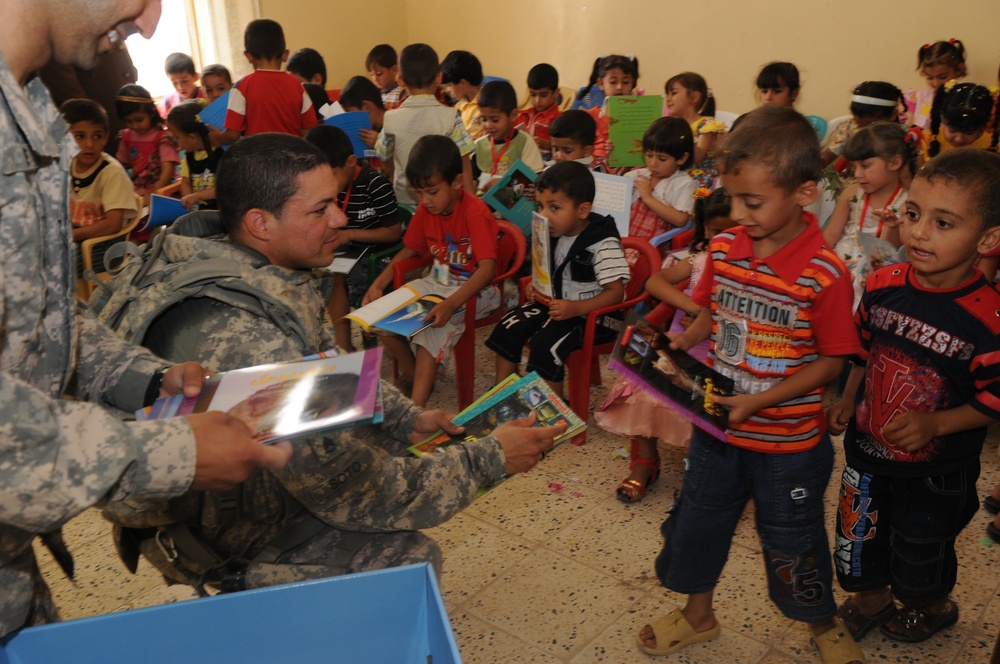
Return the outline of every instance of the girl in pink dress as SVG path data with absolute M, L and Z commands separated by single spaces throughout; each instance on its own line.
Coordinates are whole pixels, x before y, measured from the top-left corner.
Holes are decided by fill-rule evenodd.
M 638 502 L 643 498 L 649 486 L 660 476 L 660 465 L 657 438 L 670 444 L 687 447 L 692 425 L 684 418 L 621 378 L 613 386 L 608 397 L 595 413 L 597 424 L 609 432 L 631 437 L 630 454 L 630 473 L 617 489 L 618 498 L 625 502 Z M 664 269 L 647 280 L 646 290 L 657 299 L 678 309 L 670 331 L 679 333 L 700 310 L 691 299 L 690 295 L 704 271 L 708 254 L 708 243 L 715 234 L 736 225 L 730 218 L 730 199 L 725 190 L 720 188 L 710 193 L 705 189 L 697 189 L 695 207 L 696 231 L 687 256 L 679 258 L 673 253 L 664 260 Z M 709 340 L 688 351 L 697 360 L 704 361 L 709 349 Z M 675 285 L 688 281 L 688 287 L 682 291 Z

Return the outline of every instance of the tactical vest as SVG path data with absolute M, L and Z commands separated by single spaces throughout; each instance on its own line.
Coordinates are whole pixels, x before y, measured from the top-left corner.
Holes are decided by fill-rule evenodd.
M 289 306 L 288 302 L 274 296 L 274 276 L 244 261 L 222 255 L 183 262 L 171 262 L 165 254 L 165 243 L 181 242 L 187 239 L 169 234 L 162 228 L 144 248 L 127 256 L 111 281 L 99 282 L 87 305 L 95 316 L 114 330 L 127 341 L 141 345 L 148 331 L 161 315 L 180 303 L 193 298 L 209 298 L 270 320 L 288 337 L 295 340 L 304 355 L 314 353 L 314 340 L 319 337 L 318 328 L 322 322 L 314 315 L 305 315 Z

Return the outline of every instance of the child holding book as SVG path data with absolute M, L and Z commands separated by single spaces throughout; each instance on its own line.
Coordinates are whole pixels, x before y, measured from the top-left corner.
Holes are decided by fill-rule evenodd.
M 463 189 L 463 159 L 457 145 L 448 136 L 428 135 L 417 141 L 411 152 L 405 175 L 417 194 L 419 204 L 403 238 L 404 247 L 373 283 L 363 299 L 363 305 L 378 299 L 393 282 L 393 263 L 413 257 L 428 256 L 433 257 L 432 274 L 407 284 L 422 294 L 444 295 L 444 300 L 431 309 L 424 321 L 432 325 L 412 338 L 412 346 L 403 337 L 388 335 L 382 337 L 388 351 L 397 361 L 402 391 L 411 393 L 411 399 L 418 406 L 425 405 L 432 390 L 437 367 L 464 331 L 464 317 L 454 315 L 465 306 L 475 306 L 478 315 L 485 315 L 499 306 L 499 294 L 495 288 L 487 288 L 497 274 L 497 240 L 499 233 L 497 223 L 487 205 L 480 199 Z
M 629 270 L 613 218 L 591 212 L 595 193 L 594 178 L 586 166 L 570 161 L 556 164 L 542 173 L 535 183 L 535 198 L 539 213 L 546 218 L 549 231 L 550 254 L 547 258 L 553 294 L 550 300 L 528 288 L 528 303 L 505 314 L 485 343 L 496 355 L 496 383 L 515 372 L 525 343 L 529 344 L 528 371 L 535 371 L 561 396 L 567 356 L 582 346 L 586 317 L 592 311 L 623 302 Z M 594 343 L 605 343 L 614 339 L 621 327 L 620 318 L 606 316 L 599 320 Z
M 664 546 L 656 561 L 656 574 L 665 587 L 688 596 L 684 607 L 642 627 L 638 635 L 639 647 L 648 654 L 664 655 L 717 637 L 721 629 L 713 608 L 714 591 L 726 561 L 733 535 L 748 499 L 753 498 L 771 599 L 787 618 L 807 623 L 824 662 L 863 662 L 864 656 L 836 616 L 832 584 L 833 571 L 824 518 L 824 494 L 833 466 L 833 452 L 822 404 L 823 387 L 841 372 L 844 358 L 860 348 L 850 321 L 851 283 L 848 271 L 824 242 L 814 215 L 802 211 L 816 196 L 821 151 L 815 131 L 804 117 L 789 108 L 766 106 L 749 112 L 728 138 L 720 160 L 723 182 L 732 199 L 732 216 L 741 228 L 718 234 L 709 244 L 710 259 L 692 300 L 703 308 L 688 330 L 674 337 L 671 347 L 688 350 L 712 334 L 709 360 L 715 370 L 735 380 L 736 396 L 716 397 L 715 403 L 729 409 L 726 440 L 718 440 L 698 429 L 693 432 L 680 496 L 663 526 Z
M 365 68 L 369 74 L 372 81 L 379 89 L 385 109 L 390 110 L 398 107 L 408 94 L 407 90 L 398 83 L 399 67 L 399 60 L 395 49 L 390 44 L 379 44 L 371 49 L 366 57 Z
M 517 102 L 515 90 L 509 82 L 497 80 L 487 83 L 480 90 L 476 98 L 485 135 L 475 141 L 475 157 L 473 163 L 473 175 L 478 178 L 478 189 L 486 192 L 519 160 L 536 173 L 542 170 L 544 164 L 538 147 L 530 135 L 514 126 Z
M 347 224 L 339 230 L 340 250 L 346 250 L 348 254 L 360 257 L 348 273 L 335 272 L 333 289 L 328 306 L 338 346 L 348 352 L 353 352 L 350 321 L 344 317 L 350 311 L 350 304 L 363 296 L 368 287 L 368 254 L 391 248 L 401 238 L 401 221 L 395 196 L 391 183 L 370 166 L 359 164 L 351 140 L 340 127 L 322 124 L 310 129 L 305 138 L 323 151 L 332 166 L 339 191 L 336 202 L 347 218 Z M 389 263 L 387 257 L 377 268 L 380 272 Z
M 221 148 L 214 148 L 211 143 L 209 127 L 202 122 L 198 115 L 203 108 L 199 101 L 181 103 L 171 108 L 167 116 L 167 126 L 178 145 L 185 152 L 180 167 L 181 191 L 181 203 L 189 210 L 198 209 L 217 209 L 215 198 L 215 178 L 218 172 L 219 163 L 224 153 Z
M 172 182 L 179 159 L 178 150 L 149 92 L 139 85 L 130 84 L 122 87 L 116 96 L 115 107 L 118 116 L 125 122 L 126 126 L 122 133 L 116 158 L 130 173 L 136 193 L 148 203 L 150 194 Z
M 676 117 L 665 117 L 657 120 L 648 128 L 643 137 L 642 146 L 644 153 L 645 167 L 630 171 L 624 176 L 634 181 L 633 200 L 630 217 L 629 236 L 649 239 L 673 228 L 680 228 L 688 223 L 694 204 L 694 194 L 697 189 L 696 183 L 685 171 L 690 166 L 694 150 L 693 133 L 686 120 Z
M 623 502 L 637 502 L 643 500 L 648 488 L 660 476 L 660 461 L 657 445 L 658 438 L 671 445 L 687 447 L 691 432 L 689 422 L 623 378 L 618 378 L 606 400 L 595 412 L 595 419 L 599 426 L 613 433 L 630 437 L 630 474 L 618 487 L 616 494 Z M 698 189 L 695 207 L 695 236 L 691 243 L 688 256 L 681 261 L 668 254 L 662 271 L 650 277 L 644 289 L 658 300 L 676 308 L 677 312 L 669 331 L 676 333 L 683 332 L 682 317 L 692 321 L 700 310 L 690 296 L 703 276 L 708 255 L 708 243 L 717 234 L 736 225 L 730 216 L 730 197 L 723 187 L 710 193 L 704 189 Z M 708 339 L 687 351 L 692 356 L 704 363 L 709 349 Z M 682 291 L 676 285 L 688 281 L 688 286 Z
M 857 640 L 877 626 L 890 640 L 921 642 L 958 621 L 960 608 L 950 598 L 959 568 L 954 541 L 978 510 L 976 484 L 987 426 L 1000 419 L 1000 296 L 974 264 L 978 257 L 1000 248 L 1000 156 L 984 150 L 960 148 L 938 155 L 919 171 L 910 188 L 900 231 L 910 262 L 884 268 L 869 276 L 855 319 L 863 343 L 843 396 L 830 413 L 831 429 L 845 432 L 845 465 L 842 476 L 836 536 L 836 561 L 839 584 L 853 595 L 840 606 L 839 614 Z
M 608 139 L 609 123 L 607 98 L 611 96 L 631 95 L 636 87 L 639 74 L 637 58 L 620 55 L 609 55 L 595 60 L 588 85 L 578 93 L 577 101 L 583 99 L 596 86 L 604 95 L 603 103 L 586 110 L 597 122 L 597 136 L 593 152 L 597 157 L 606 159 L 609 154 Z

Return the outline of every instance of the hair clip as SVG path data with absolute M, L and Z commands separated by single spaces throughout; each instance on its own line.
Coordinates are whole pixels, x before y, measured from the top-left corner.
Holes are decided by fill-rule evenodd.
M 706 97 L 709 98 L 713 98 L 713 92 L 710 88 L 707 90 L 707 94 Z
M 954 38 L 950 38 L 947 42 L 951 45 L 955 45 L 956 39 Z
M 988 89 L 991 95 L 996 96 L 1000 93 L 1000 86 L 990 86 Z
M 931 48 L 931 46 L 929 43 L 925 43 L 921 48 L 920 50 L 923 51 L 927 50 Z
M 951 92 L 952 90 L 958 83 L 957 79 L 952 79 L 947 82 L 943 86 L 946 92 Z
M 706 199 L 712 194 L 712 190 L 703 187 L 696 189 L 692 197 L 697 201 Z
M 139 103 L 153 103 L 152 98 L 139 97 L 135 96 L 119 95 L 115 97 L 116 101 Z

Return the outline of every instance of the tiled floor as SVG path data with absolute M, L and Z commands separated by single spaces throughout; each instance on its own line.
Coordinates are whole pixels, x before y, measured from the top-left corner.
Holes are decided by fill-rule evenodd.
M 660 547 L 659 526 L 681 482 L 682 450 L 661 447 L 665 472 L 642 503 L 628 506 L 614 498 L 614 489 L 627 472 L 627 461 L 613 453 L 628 442 L 603 432 L 591 423 L 586 446 L 563 445 L 530 472 L 504 483 L 447 523 L 429 532 L 446 552 L 445 570 L 440 584 L 460 650 L 466 662 L 653 662 L 635 647 L 635 635 L 641 625 L 683 603 L 683 597 L 661 589 L 652 571 L 652 562 Z M 785 619 L 766 598 L 766 584 L 750 506 L 742 521 L 715 598 L 723 634 L 712 643 L 694 646 L 660 662 L 819 662 L 804 627 Z M 891 642 L 876 632 L 861 642 L 869 662 L 987 662 L 1000 626 L 1000 549 L 983 541 L 988 515 L 981 511 L 959 539 L 959 580 L 953 596 L 962 610 L 959 623 L 921 646 Z M 193 593 L 184 587 L 167 588 L 149 566 L 141 562 L 138 576 L 130 576 L 114 555 L 106 525 L 93 509 L 68 525 L 67 536 L 77 558 L 77 588 L 70 585 L 43 551 L 41 563 L 66 619 L 193 598 Z M 997 445 L 1000 429 L 995 429 L 984 453 L 980 492 L 985 495 L 1000 478 Z M 449 366 L 440 377 L 432 406 L 452 409 L 454 401 L 453 375 Z M 478 390 L 483 391 L 492 375 L 492 359 L 480 356 Z M 592 390 L 592 405 L 599 404 L 614 377 L 606 371 L 603 386 Z M 827 505 L 835 505 L 836 485 L 830 484 Z

